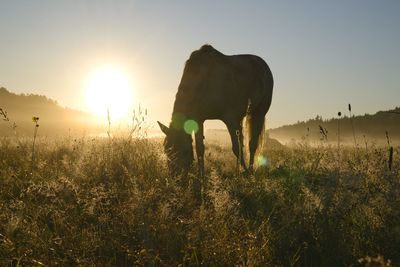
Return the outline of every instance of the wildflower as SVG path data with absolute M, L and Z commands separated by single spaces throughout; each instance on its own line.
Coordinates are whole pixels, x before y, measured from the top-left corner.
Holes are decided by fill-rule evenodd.
M 34 117 L 36 116 L 32 117 L 32 120 L 34 124 L 35 122 L 35 127 L 39 127 L 38 120 L 39 122 L 39 117 Z
M 326 129 L 324 129 L 320 124 L 319 126 L 320 132 L 322 136 L 322 139 L 327 139 L 327 133 Z
M 4 121 L 9 121 L 9 119 L 7 115 L 7 112 L 1 108 L 0 109 L 0 116 L 2 116 Z

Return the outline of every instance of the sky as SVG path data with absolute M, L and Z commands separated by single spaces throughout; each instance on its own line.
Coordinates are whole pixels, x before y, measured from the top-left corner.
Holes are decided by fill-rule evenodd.
M 58 101 L 60 105 L 83 110 L 87 109 L 84 98 L 89 73 L 99 66 L 107 64 L 118 66 L 127 75 L 134 86 L 135 103 L 147 107 L 151 123 L 159 120 L 167 124 L 170 120 L 174 100 L 185 62 L 193 51 L 208 43 L 225 54 L 255 54 L 263 58 L 269 65 L 275 80 L 272 105 L 267 115 L 267 129 L 317 117 L 330 118 L 336 116 L 338 111 L 346 112 L 347 104 L 351 103 L 355 114 L 371 113 L 400 106 L 400 1 L 393 0 L 381 1 L 360 0 L 340 1 L 226 1 L 73 1 L 15 1 L 1 0 L 0 5 L 0 85 L 16 93 L 32 93 L 45 95 Z M 219 123 L 209 127 L 220 127 Z

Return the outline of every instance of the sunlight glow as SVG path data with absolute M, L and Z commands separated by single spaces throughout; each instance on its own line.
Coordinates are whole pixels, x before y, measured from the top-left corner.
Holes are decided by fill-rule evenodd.
M 102 118 L 107 118 L 109 110 L 111 121 L 120 121 L 129 117 L 129 115 L 133 109 L 133 89 L 126 75 L 122 71 L 115 67 L 111 66 L 104 66 L 90 73 L 86 89 L 86 106 L 90 112 Z

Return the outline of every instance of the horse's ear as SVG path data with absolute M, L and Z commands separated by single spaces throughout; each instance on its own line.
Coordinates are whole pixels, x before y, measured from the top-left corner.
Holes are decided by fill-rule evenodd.
M 158 120 L 157 122 L 161 130 L 164 134 L 168 135 L 169 131 L 169 128 L 160 122 Z

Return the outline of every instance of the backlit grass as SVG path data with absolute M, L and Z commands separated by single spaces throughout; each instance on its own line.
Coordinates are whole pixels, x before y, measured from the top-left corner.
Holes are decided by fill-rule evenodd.
M 0 266 L 72 266 L 178 266 L 351 266 L 375 261 L 381 264 L 400 264 L 400 159 L 399 148 L 394 148 L 392 170 L 388 169 L 388 151 L 384 148 L 371 147 L 354 149 L 323 146 L 311 147 L 304 143 L 288 148 L 270 149 L 266 151 L 267 166 L 259 169 L 251 176 L 237 175 L 236 162 L 229 148 L 210 143 L 206 151 L 206 179 L 204 183 L 203 202 L 200 206 L 196 205 L 190 189 L 181 188 L 173 177 L 169 177 L 161 142 L 157 140 L 116 137 L 112 138 L 81 138 L 49 139 L 37 137 L 35 145 L 35 157 L 32 163 L 32 140 L 27 139 L 1 138 L 0 144 Z M 195 166 L 189 176 L 196 176 Z

